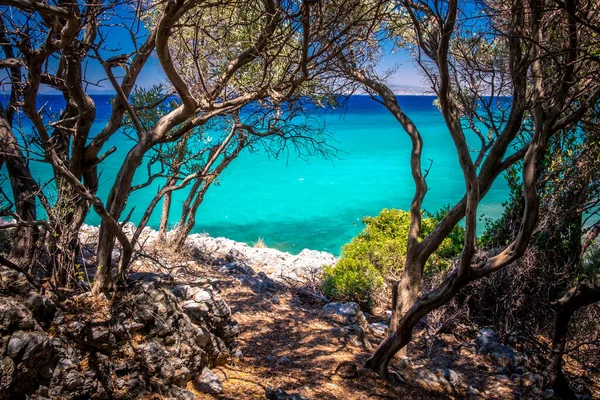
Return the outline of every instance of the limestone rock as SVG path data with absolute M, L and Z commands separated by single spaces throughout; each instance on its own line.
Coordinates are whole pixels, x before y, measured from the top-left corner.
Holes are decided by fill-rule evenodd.
M 240 275 L 236 276 L 237 280 L 244 285 L 249 287 L 255 292 L 271 291 L 275 291 L 277 287 L 274 281 L 261 271 L 255 276 L 244 275 Z
M 174 398 L 178 400 L 196 400 L 197 396 L 192 392 L 186 389 L 180 388 L 173 388 L 171 391 Z
M 446 368 L 436 369 L 435 371 L 438 376 L 442 376 L 455 388 L 460 386 L 465 383 L 466 379 L 464 375 L 460 373 L 458 373 L 452 369 Z
M 37 320 L 47 324 L 52 321 L 54 317 L 57 310 L 56 306 L 53 301 L 52 301 L 45 296 L 40 295 L 36 293 L 32 293 L 25 299 L 24 303 L 28 309 L 30 309 Z
M 24 274 L 18 272 L 10 269 L 2 269 L 0 272 L 0 288 L 4 291 L 9 292 L 20 295 L 29 293 L 33 288 L 31 284 L 27 280 Z
M 236 274 L 254 276 L 256 273 L 253 268 L 249 266 L 238 260 L 237 260 L 230 263 L 225 264 L 223 267 L 226 271 L 232 274 Z
M 511 368 L 516 368 L 522 365 L 523 361 L 522 357 L 517 354 L 514 350 L 507 346 L 503 345 L 499 345 L 492 351 L 491 356 L 498 364 L 504 367 Z
M 205 367 L 202 371 L 201 375 L 194 380 L 194 385 L 196 389 L 202 392 L 212 394 L 219 394 L 223 392 L 222 384 L 218 377 L 209 369 Z
M 242 361 L 244 360 L 244 356 L 242 351 L 241 349 L 237 349 L 233 352 L 232 356 L 240 361 Z
M 430 370 L 426 368 L 415 368 L 417 369 L 410 370 L 404 373 L 405 377 L 410 381 L 428 390 L 438 391 L 440 390 L 448 392 L 452 392 L 453 388 L 451 383 L 440 373 L 437 374 Z
M 388 324 L 383 322 L 376 322 L 369 324 L 369 330 L 373 333 L 377 335 L 382 336 L 386 334 L 388 329 Z
M 49 393 L 50 397 L 67 399 L 90 398 L 99 391 L 104 392 L 99 387 L 99 382 L 92 373 L 86 374 L 78 371 L 71 360 L 65 359 L 60 359 L 54 370 L 50 384 Z
M 26 307 L 21 303 L 12 298 L 8 297 L 0 296 L 0 333 L 7 333 L 17 329 L 26 330 L 33 330 L 36 324 L 32 315 Z
M 11 357 L 15 362 L 24 364 L 32 367 L 42 360 L 49 358 L 50 342 L 46 334 L 41 332 L 16 331 L 11 337 L 8 343 L 7 350 L 7 356 Z
M 372 346 L 367 337 L 363 329 L 358 325 L 348 325 L 350 326 L 336 327 L 331 329 L 331 333 L 335 336 L 341 338 L 345 341 L 348 341 L 357 346 L 362 346 L 367 350 L 371 350 Z
M 139 279 L 120 294 L 121 298 L 110 310 L 104 321 L 92 321 L 62 313 L 48 297 L 32 292 L 23 292 L 23 287 L 12 283 L 21 279 L 18 274 L 7 273 L 0 266 L 4 291 L 0 297 L 0 380 L 0 400 L 16 398 L 105 399 L 126 399 L 143 397 L 147 393 L 160 391 L 166 398 L 191 399 L 194 395 L 183 387 L 196 375 L 214 394 L 218 389 L 217 381 L 211 380 L 210 370 L 204 370 L 206 365 L 218 365 L 228 362 L 231 358 L 229 349 L 239 334 L 238 324 L 231 319 L 231 309 L 211 286 L 187 285 L 170 289 L 170 279 L 140 274 Z M 112 377 L 108 381 L 99 376 L 98 372 Z M 93 369 L 86 365 L 93 361 Z M 52 336 L 47 333 L 52 328 Z
M 324 311 L 332 316 L 337 322 L 347 325 L 357 324 L 364 330 L 368 329 L 368 324 L 366 319 L 358 304 L 354 302 L 341 303 L 337 302 L 333 302 L 326 304 L 323 308 Z
M 305 249 L 296 255 L 270 248 L 255 248 L 243 243 L 220 237 L 215 238 L 202 234 L 191 234 L 187 240 L 187 245 L 205 260 L 221 264 L 223 269 L 237 275 L 254 276 L 254 269 L 266 265 L 273 269 L 273 273 L 269 273 L 271 279 L 288 278 L 302 280 L 314 280 L 315 276 L 319 274 L 324 265 L 332 265 L 337 262 L 337 258 L 329 253 Z
M 466 391 L 472 398 L 476 398 L 480 396 L 481 396 L 481 391 L 471 386 L 468 386 Z
M 358 313 L 359 309 L 359 305 L 354 302 L 342 303 L 336 302 L 332 302 L 327 304 L 323 308 L 323 310 L 329 313 L 334 314 L 340 315 L 346 317 L 350 316 L 354 316 Z

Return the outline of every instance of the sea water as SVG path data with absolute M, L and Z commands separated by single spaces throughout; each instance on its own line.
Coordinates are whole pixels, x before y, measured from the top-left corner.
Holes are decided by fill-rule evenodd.
M 408 209 L 414 193 L 409 161 L 411 147 L 409 137 L 385 108 L 367 96 L 351 96 L 341 110 L 314 110 L 326 125 L 329 143 L 338 150 L 335 159 L 313 157 L 307 160 L 290 152 L 275 160 L 263 152 L 242 152 L 219 177 L 217 182 L 209 189 L 199 210 L 193 232 L 205 232 L 213 236 L 222 236 L 252 244 L 261 237 L 268 246 L 295 253 L 307 248 L 339 254 L 342 246 L 349 241 L 362 229 L 361 217 L 377 215 L 382 208 Z M 422 208 L 432 212 L 448 204 L 455 204 L 465 194 L 465 185 L 453 142 L 432 96 L 398 96 L 399 103 L 418 128 L 424 140 L 423 167 L 430 169 L 427 177 L 428 191 Z M 105 149 L 115 146 L 118 150 L 101 165 L 99 196 L 105 200 L 123 159 L 134 143 L 120 133 L 109 139 Z M 501 177 L 490 190 L 477 211 L 482 218 L 497 218 L 508 194 L 507 183 Z M 131 222 L 139 221 L 149 201 L 157 191 L 157 184 L 133 193 L 122 217 L 134 206 Z M 98 107 L 92 136 L 100 130 L 108 118 L 110 110 L 109 101 L 111 96 L 93 96 Z M 183 190 L 175 193 L 170 223 L 175 224 L 179 219 L 179 210 L 187 192 Z M 31 167 L 36 178 L 43 182 L 50 177 L 47 165 L 33 162 Z M 161 208 L 159 203 L 148 225 L 158 228 Z M 61 100 L 56 96 L 45 96 L 41 100 L 58 106 Z M 146 180 L 145 168 L 141 167 L 136 176 L 137 183 Z M 91 212 L 87 223 L 99 224 L 99 217 Z M 469 135 L 469 141 L 475 148 L 479 141 Z M 478 230 L 482 231 L 484 224 L 481 220 Z

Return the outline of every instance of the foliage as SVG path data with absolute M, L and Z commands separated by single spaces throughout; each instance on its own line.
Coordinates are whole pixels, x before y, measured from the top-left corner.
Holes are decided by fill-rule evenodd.
M 555 311 L 552 304 L 582 279 L 597 283 L 600 276 L 600 247 L 595 242 L 583 252 L 582 242 L 590 231 L 590 227 L 597 219 L 600 170 L 598 166 L 597 127 L 583 124 L 559 133 L 551 141 L 539 169 L 540 184 L 538 188 L 540 204 L 538 223 L 529 247 L 522 258 L 507 268 L 483 280 L 473 283 L 456 297 L 468 307 L 470 319 L 482 325 L 492 326 L 500 335 L 508 335 L 512 332 L 520 332 L 533 340 L 539 334 L 549 335 Z M 479 239 L 480 248 L 492 254 L 516 238 L 523 209 L 523 194 L 519 177 L 523 163 L 519 163 L 509 169 L 505 175 L 510 189 L 510 195 L 501 217 L 495 221 L 487 220 L 485 233 Z M 569 334 L 569 341 L 574 345 L 585 341 L 600 332 L 600 327 L 591 316 L 598 312 L 598 305 L 576 313 L 572 319 L 572 325 L 578 328 Z M 589 120 L 594 121 L 599 114 L 595 111 L 589 114 Z
M 600 242 L 596 241 L 588 248 L 586 252 L 583 256 L 581 262 L 580 267 L 578 271 L 578 275 L 587 277 L 591 281 L 597 285 L 600 285 Z
M 323 291 L 332 298 L 355 301 L 364 307 L 370 309 L 373 304 L 373 298 L 375 293 L 382 288 L 384 281 L 382 274 L 367 261 L 343 257 L 334 266 L 326 266 L 323 271 L 324 275 Z
M 378 293 L 401 275 L 406 255 L 406 246 L 410 224 L 410 212 L 396 209 L 383 209 L 377 217 L 363 217 L 363 223 L 365 227 L 362 232 L 343 248 L 341 258 L 337 264 L 324 268 L 324 291 L 328 296 L 339 299 L 356 301 L 368 308 L 379 302 Z M 425 268 L 427 274 L 448 270 L 451 265 L 452 259 L 460 253 L 464 239 L 464 229 L 457 225 L 449 236 L 444 240 L 436 253 L 431 256 Z M 427 236 L 448 211 L 447 207 L 433 214 L 426 213 L 423 220 L 421 238 Z
M 502 203 L 503 211 L 502 215 L 496 220 L 487 218 L 485 222 L 485 231 L 478 240 L 480 247 L 489 248 L 504 246 L 510 243 L 515 237 L 517 231 L 518 233 L 519 224 L 523 209 L 522 186 L 520 176 L 521 168 L 520 170 L 521 162 L 518 165 L 508 168 L 504 175 L 509 188 L 509 199 Z

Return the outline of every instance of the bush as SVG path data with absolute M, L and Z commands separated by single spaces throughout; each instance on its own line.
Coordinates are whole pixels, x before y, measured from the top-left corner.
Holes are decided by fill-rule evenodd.
M 371 264 L 350 258 L 342 258 L 335 266 L 326 266 L 324 269 L 325 280 L 323 289 L 327 295 L 338 300 L 351 301 L 355 301 L 365 308 L 370 308 L 372 304 L 371 294 L 379 289 L 383 286 L 383 278 L 380 273 Z
M 381 304 L 389 299 L 381 294 L 387 292 L 387 287 L 395 280 L 399 279 L 404 264 L 406 252 L 406 245 L 410 223 L 410 213 L 402 210 L 392 209 L 383 209 L 377 217 L 363 217 L 363 223 L 365 227 L 362 232 L 349 243 L 343 247 L 340 260 L 336 265 L 325 267 L 323 274 L 323 289 L 327 295 L 338 300 L 355 301 L 368 309 L 377 304 Z M 430 259 L 426 266 L 426 274 L 443 271 L 450 267 L 452 259 L 460 253 L 464 239 L 464 229 L 457 226 L 443 242 L 438 250 Z M 426 214 L 422 224 L 421 238 L 428 235 L 449 209 L 446 208 L 434 214 Z

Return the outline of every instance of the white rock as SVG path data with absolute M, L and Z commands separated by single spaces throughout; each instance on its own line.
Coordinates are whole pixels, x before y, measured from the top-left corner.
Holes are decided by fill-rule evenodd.
M 370 324 L 369 323 L 369 328 L 374 334 L 381 335 L 385 335 L 388 329 L 388 324 L 383 322 L 375 322 Z
M 221 263 L 225 260 L 236 260 L 256 269 L 266 269 L 270 278 L 276 280 L 283 280 L 290 279 L 304 281 L 313 281 L 325 265 L 335 264 L 338 260 L 335 256 L 329 253 L 308 249 L 304 249 L 297 255 L 270 248 L 255 248 L 244 243 L 221 237 L 211 237 L 204 233 L 202 234 L 192 234 L 188 236 L 186 243 L 192 250 L 196 250 L 210 260 Z M 81 230 L 80 235 L 81 239 L 87 241 L 97 240 L 99 228 L 94 226 L 84 225 Z M 146 226 L 142 232 L 144 238 L 143 242 L 146 247 L 151 247 L 158 237 L 158 232 Z M 123 230 L 130 237 L 137 228 L 130 222 L 123 226 Z M 118 258 L 121 254 L 115 249 L 114 257 Z M 172 237 L 174 230 L 166 235 Z
M 214 394 L 219 394 L 223 392 L 222 384 L 218 377 L 209 369 L 206 367 L 204 367 L 200 376 L 195 380 L 194 385 L 198 390 L 205 393 Z
M 212 294 L 209 292 L 205 290 L 201 289 L 195 289 L 194 291 L 194 295 L 193 300 L 197 302 L 203 302 L 208 301 L 212 299 Z

